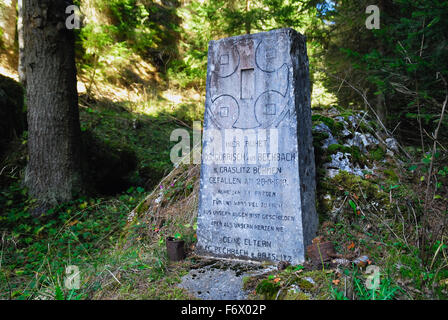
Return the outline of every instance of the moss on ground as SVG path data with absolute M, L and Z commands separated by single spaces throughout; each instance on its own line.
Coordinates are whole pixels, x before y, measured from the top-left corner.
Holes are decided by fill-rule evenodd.
M 315 114 L 312 116 L 312 120 L 314 124 L 319 123 L 319 122 L 323 123 L 331 130 L 334 135 L 337 135 L 344 129 L 343 124 L 337 121 L 332 118 L 328 117 L 319 114 Z
M 306 300 L 327 299 L 331 297 L 330 286 L 332 278 L 331 274 L 326 271 L 316 270 L 305 271 L 295 266 L 291 266 L 283 271 L 276 271 L 260 276 L 248 277 L 244 279 L 245 287 L 246 290 L 252 290 L 252 293 L 249 297 L 254 300 L 263 299 L 271 300 L 275 299 L 280 300 Z
M 381 161 L 385 159 L 385 152 L 382 147 L 377 147 L 369 152 L 371 158 L 376 161 Z
M 366 164 L 366 158 L 361 152 L 358 146 L 346 146 L 339 144 L 333 144 L 328 147 L 327 152 L 329 154 L 335 154 L 339 152 L 351 154 L 353 164 L 357 164 L 363 166 Z

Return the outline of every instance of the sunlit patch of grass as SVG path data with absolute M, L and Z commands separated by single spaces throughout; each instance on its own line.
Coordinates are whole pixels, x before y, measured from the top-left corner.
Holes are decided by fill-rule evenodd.
M 311 98 L 312 107 L 330 106 L 337 103 L 337 99 L 335 95 L 328 90 L 323 84 L 323 80 L 326 75 L 321 72 L 315 70 L 312 89 Z

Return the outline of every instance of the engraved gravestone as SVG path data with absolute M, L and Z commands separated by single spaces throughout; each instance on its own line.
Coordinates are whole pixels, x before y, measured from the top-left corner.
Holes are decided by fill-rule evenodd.
M 209 45 L 207 80 L 197 236 L 198 235 L 197 253 L 204 256 L 260 261 L 288 261 L 296 264 L 305 260 L 305 249 L 315 235 L 318 223 L 315 207 L 315 168 L 312 142 L 309 73 L 305 38 L 290 28 L 211 41 Z

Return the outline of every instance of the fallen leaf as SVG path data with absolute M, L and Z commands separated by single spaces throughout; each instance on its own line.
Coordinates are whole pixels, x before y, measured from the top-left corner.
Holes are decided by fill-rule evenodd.
M 75 220 L 71 222 L 70 221 L 69 226 L 77 225 L 76 224 L 80 221 L 76 220 Z

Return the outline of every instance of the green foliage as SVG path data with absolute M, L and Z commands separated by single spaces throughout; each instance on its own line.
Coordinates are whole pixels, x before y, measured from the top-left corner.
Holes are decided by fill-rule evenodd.
M 265 279 L 260 282 L 257 286 L 256 289 L 256 293 L 260 295 L 266 300 L 274 300 L 280 288 L 280 286 L 278 283 L 274 282 L 273 276 L 272 275 L 271 279 Z
M 107 1 L 107 7 L 110 11 L 115 26 L 117 26 L 117 37 L 127 41 L 136 52 L 143 55 L 148 55 L 147 48 L 152 48 L 156 52 L 163 55 L 170 55 L 176 52 L 176 42 L 179 36 L 179 27 L 180 21 L 176 12 L 176 4 L 161 4 L 151 1 L 123 0 L 116 0 L 112 1 Z M 158 57 L 164 61 L 166 57 Z
M 2 28 L 0 26 L 0 53 L 3 48 L 4 50 L 4 45 L 3 34 L 4 32 Z M 0 18 L 4 18 L 2 17 L 3 15 L 3 11 L 5 7 L 5 4 L 2 2 L 0 2 Z
M 94 109 L 81 110 L 80 115 L 84 141 L 85 154 L 87 169 L 87 173 L 99 189 L 117 186 L 122 186 L 121 192 L 131 185 L 136 185 L 151 188 L 173 167 L 170 158 L 170 149 L 176 142 L 170 142 L 170 135 L 173 130 L 180 127 L 169 114 L 162 113 L 155 116 L 141 115 L 135 115 L 128 111 L 132 107 L 119 105 L 114 108 L 98 107 Z
M 357 207 L 356 203 L 352 200 L 350 198 L 349 203 L 350 206 L 353 210 L 354 215 L 358 214 L 357 213 Z
M 379 147 L 375 149 L 370 151 L 370 154 L 371 158 L 377 161 L 380 161 L 384 159 L 385 158 L 385 154 L 384 150 L 380 147 Z
M 105 250 L 115 245 L 119 238 L 121 231 L 126 224 L 128 212 L 142 199 L 143 194 L 137 192 L 124 194 L 117 199 L 97 199 L 81 198 L 48 210 L 40 219 L 33 218 L 29 213 L 35 201 L 26 197 L 26 191 L 16 183 L 0 193 L 0 207 L 4 208 L 0 215 L 0 219 L 4 232 L 5 241 L 2 246 L 2 268 L 0 272 L 0 297 L 5 298 L 13 292 L 16 299 L 26 299 L 49 293 L 47 288 L 52 288 L 50 293 L 56 299 L 80 299 L 87 288 L 82 287 L 80 291 L 68 291 L 63 288 L 65 269 L 68 265 L 76 265 L 82 270 L 97 264 Z
M 392 284 L 392 280 L 389 278 L 382 279 L 378 288 L 376 290 L 375 288 L 369 289 L 365 286 L 365 282 L 364 279 L 360 279 L 354 276 L 354 281 L 355 289 L 358 295 L 360 300 L 393 300 L 396 294 L 400 289 L 399 287 Z
M 180 52 L 183 58 L 175 60 L 169 66 L 169 76 L 179 87 L 188 87 L 193 86 L 204 90 L 205 84 L 208 42 L 213 39 L 249 33 L 272 30 L 278 28 L 290 27 L 304 32 L 310 32 L 306 35 L 312 36 L 320 27 L 319 21 L 315 15 L 316 9 L 311 7 L 304 8 L 300 2 L 294 1 L 267 0 L 247 1 L 235 1 L 209 0 L 205 1 L 192 1 L 177 10 L 184 21 L 185 28 L 181 31 Z M 318 43 L 314 43 L 310 46 L 310 50 L 314 50 Z
M 343 291 L 338 290 L 338 289 L 331 286 L 331 293 L 334 300 L 349 300 L 345 295 Z
M 406 119 L 416 125 L 416 121 L 409 120 L 413 118 L 423 122 L 423 126 L 428 130 L 433 130 L 438 121 L 441 103 L 445 97 L 446 87 L 443 78 L 447 79 L 448 73 L 448 68 L 439 62 L 448 60 L 448 39 L 444 31 L 448 26 L 448 4 L 444 1 L 437 0 L 425 1 L 396 0 L 396 4 L 399 11 L 399 17 L 393 19 L 383 30 L 376 32 L 377 38 L 388 47 L 388 52 L 381 54 L 373 52 L 365 56 L 365 60 L 371 69 L 375 68 L 377 78 L 381 80 L 382 91 L 390 92 L 392 106 L 399 102 L 396 108 L 390 110 L 402 120 Z M 445 126 L 448 122 L 444 122 Z
M 0 29 L 0 50 L 4 49 L 3 33 L 3 29 L 1 27 Z
M 352 270 L 346 269 L 343 271 L 343 275 L 346 280 L 343 280 L 353 285 L 354 300 L 394 300 L 398 292 L 399 293 L 403 291 L 399 286 L 395 285 L 390 277 L 385 275 L 378 275 L 379 279 L 378 278 L 379 283 L 378 287 L 373 286 L 370 290 L 366 284 L 368 280 L 366 276 L 355 266 Z M 335 286 L 333 282 L 330 286 L 330 290 L 332 295 L 335 300 L 350 300 L 347 296 Z
M 333 24 L 327 26 L 332 35 L 328 42 L 328 49 L 323 54 L 327 68 L 331 76 L 324 81 L 330 91 L 337 95 L 339 103 L 353 106 L 364 105 L 364 99 L 359 92 L 363 92 L 370 104 L 389 128 L 394 128 L 399 124 L 398 131 L 406 141 L 419 139 L 419 131 L 414 129 L 421 123 L 426 132 L 432 132 L 439 121 L 442 102 L 445 98 L 448 69 L 442 62 L 448 60 L 448 39 L 446 35 L 448 11 L 447 1 L 438 0 L 422 1 L 400 0 L 384 2 L 380 5 L 381 17 L 381 27 L 377 30 L 367 30 L 364 24 L 367 16 L 364 11 L 369 2 L 364 0 L 359 2 L 348 2 L 337 3 L 331 16 Z M 448 126 L 448 121 L 444 120 L 442 128 Z M 320 40 L 326 44 L 325 39 Z M 446 138 L 446 133 L 441 134 Z
M 267 31 L 272 29 L 289 27 L 296 28 L 301 28 L 309 24 L 312 19 L 312 14 L 315 9 L 309 8 L 305 10 L 300 2 L 287 0 L 288 1 L 274 0 L 242 1 L 233 1 L 211 0 L 207 2 L 207 11 L 211 17 L 220 22 L 213 28 L 228 35 L 237 35 L 247 33 L 254 33 L 258 31 Z
M 88 3 L 81 0 L 81 11 L 85 10 L 84 6 L 93 5 L 96 11 L 95 18 L 88 22 L 76 33 L 77 37 L 76 48 L 78 63 L 78 68 L 84 70 L 89 76 L 88 90 L 90 91 L 93 83 L 96 78 L 114 83 L 122 81 L 132 61 L 140 58 L 152 63 L 160 71 L 166 74 L 169 63 L 178 58 L 178 43 L 180 36 L 180 19 L 177 14 L 177 2 L 170 3 L 166 2 L 160 3 L 152 1 L 122 0 L 107 1 L 103 0 L 95 0 Z
M 312 115 L 312 119 L 313 123 L 321 122 L 328 126 L 331 131 L 336 133 L 338 131 L 343 128 L 343 124 L 339 122 L 337 122 L 333 119 L 329 117 L 326 117 L 322 115 L 317 114 L 313 114 L 315 115 Z

